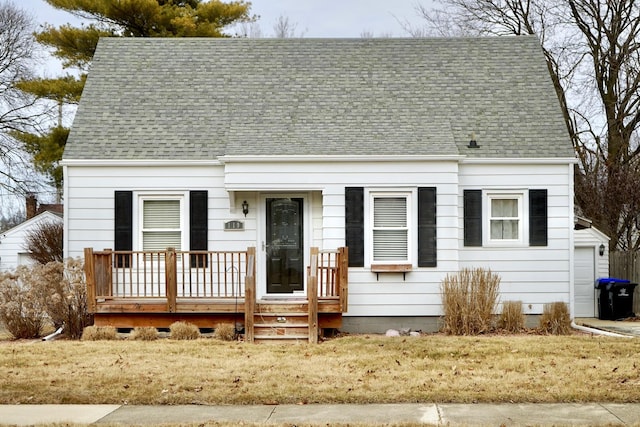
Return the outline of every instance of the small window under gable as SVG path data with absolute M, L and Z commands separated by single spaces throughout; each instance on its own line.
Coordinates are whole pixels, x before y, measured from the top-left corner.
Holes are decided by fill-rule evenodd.
M 371 192 L 370 205 L 372 222 L 371 233 L 372 257 L 371 264 L 410 264 L 411 245 L 410 230 L 411 218 L 410 193 L 375 193 Z
M 486 222 L 488 241 L 489 244 L 499 244 L 503 243 L 516 244 L 524 243 L 523 237 L 525 233 L 524 226 L 525 222 L 523 200 L 523 193 L 489 193 L 487 195 L 488 207 L 487 224 Z

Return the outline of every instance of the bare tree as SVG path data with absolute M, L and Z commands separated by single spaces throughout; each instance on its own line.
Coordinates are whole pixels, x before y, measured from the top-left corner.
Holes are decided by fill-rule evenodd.
M 274 38 L 288 38 L 303 37 L 306 31 L 300 32 L 298 36 L 296 35 L 297 23 L 290 21 L 289 17 L 283 16 L 285 15 L 280 15 L 273 26 L 274 34 Z
M 260 26 L 257 22 L 243 22 L 236 25 L 235 30 L 235 36 L 245 38 L 263 38 L 263 34 L 262 30 Z
M 640 147 L 638 136 L 640 129 L 640 6 L 636 0 L 478 0 L 443 0 L 441 8 L 433 11 L 419 4 L 416 11 L 425 19 L 425 26 L 419 29 L 403 26 L 410 34 L 447 36 L 458 35 L 513 35 L 536 34 L 540 39 L 547 64 L 564 116 L 565 122 L 579 161 L 575 176 L 576 203 L 596 226 L 611 237 L 611 248 L 623 250 L 637 250 L 640 246 L 639 224 L 640 218 Z
M 26 234 L 25 238 L 24 249 L 27 250 L 31 259 L 40 264 L 46 264 L 50 262 L 63 262 L 63 224 L 56 222 L 42 222 Z
M 43 117 L 43 112 L 41 108 L 36 108 L 36 101 L 35 97 L 27 95 L 16 87 L 19 82 L 32 76 L 31 71 L 36 59 L 36 46 L 32 34 L 33 28 L 32 19 L 27 13 L 8 2 L 1 2 L 0 8 L 0 187 L 8 192 L 25 194 L 36 186 L 38 181 L 30 170 L 30 159 L 21 148 L 21 144 L 11 136 L 12 132 L 30 129 L 37 125 Z

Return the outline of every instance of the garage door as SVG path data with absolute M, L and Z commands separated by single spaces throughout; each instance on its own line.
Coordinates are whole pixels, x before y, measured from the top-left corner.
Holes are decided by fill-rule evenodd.
M 597 313 L 596 308 L 596 290 L 594 289 L 595 273 L 595 251 L 594 247 L 577 247 L 575 250 L 574 275 L 575 281 L 575 291 L 574 295 L 575 309 L 575 317 L 596 317 Z

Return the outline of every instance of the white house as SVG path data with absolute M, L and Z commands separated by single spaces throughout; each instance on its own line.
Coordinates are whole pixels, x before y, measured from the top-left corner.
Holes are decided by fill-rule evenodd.
M 526 314 L 542 314 L 544 304 L 564 300 L 574 311 L 573 151 L 538 40 L 530 36 L 517 37 L 441 39 L 147 39 L 108 38 L 100 40 L 63 158 L 65 177 L 65 256 L 82 256 L 84 248 L 111 249 L 125 253 L 175 248 L 179 251 L 242 251 L 255 246 L 255 289 L 257 300 L 296 298 L 307 289 L 311 247 L 326 251 L 348 246 L 348 307 L 343 307 L 342 330 L 378 332 L 389 327 L 434 328 L 441 311 L 440 280 L 466 267 L 487 267 L 501 276 L 500 299 L 522 301 Z M 137 313 L 129 308 L 106 322 L 121 325 Z M 122 295 L 114 280 L 106 302 Z M 130 261 L 113 258 L 114 275 Z M 190 307 L 190 314 L 205 316 L 208 310 Z M 168 313 L 181 311 L 168 302 Z
M 30 265 L 34 261 L 29 257 L 29 253 L 26 247 L 26 236 L 31 232 L 35 230 L 42 225 L 51 223 L 56 224 L 62 224 L 63 220 L 61 215 L 50 211 L 44 211 L 14 227 L 4 232 L 0 233 L 0 271 L 14 270 L 20 265 Z

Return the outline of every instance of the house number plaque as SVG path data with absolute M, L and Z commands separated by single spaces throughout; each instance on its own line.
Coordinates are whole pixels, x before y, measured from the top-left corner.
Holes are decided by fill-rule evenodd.
M 236 220 L 232 220 L 224 223 L 224 230 L 227 231 L 231 231 L 244 230 L 244 222 Z

